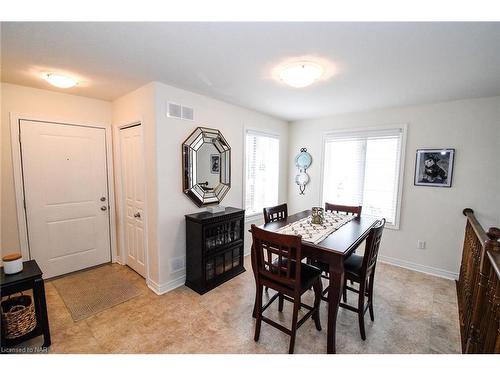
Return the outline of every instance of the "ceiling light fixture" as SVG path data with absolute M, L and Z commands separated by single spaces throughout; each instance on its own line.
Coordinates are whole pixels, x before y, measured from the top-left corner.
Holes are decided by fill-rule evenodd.
M 324 71 L 323 67 L 318 64 L 312 62 L 304 61 L 300 61 L 284 66 L 281 70 L 279 74 L 279 78 L 285 83 L 290 86 L 297 88 L 302 88 L 308 86 L 312 84 L 319 79 L 320 79 Z
M 68 88 L 73 87 L 77 85 L 77 81 L 70 77 L 52 73 L 43 73 L 43 78 L 48 82 L 54 86 L 61 88 Z

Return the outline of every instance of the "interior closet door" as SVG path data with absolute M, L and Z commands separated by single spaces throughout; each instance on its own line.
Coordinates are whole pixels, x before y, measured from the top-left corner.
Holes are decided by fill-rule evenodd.
M 126 264 L 144 277 L 146 272 L 145 259 L 146 250 L 145 245 L 145 232 L 144 228 L 145 206 L 144 161 L 142 133 L 142 129 L 140 125 L 125 128 L 120 130 L 122 184 L 123 198 L 123 216 L 122 221 L 124 229 L 124 243 L 126 251 Z

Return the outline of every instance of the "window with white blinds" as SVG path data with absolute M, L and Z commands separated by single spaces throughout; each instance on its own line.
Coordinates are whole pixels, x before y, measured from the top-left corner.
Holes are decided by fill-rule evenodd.
M 323 204 L 326 202 L 345 205 L 363 205 L 362 212 L 363 216 L 382 217 L 386 218 L 388 224 L 397 227 L 399 218 L 400 176 L 404 128 L 364 131 L 342 132 L 330 134 L 325 138 L 324 153 L 323 188 Z
M 276 136 L 251 131 L 247 131 L 246 136 L 246 173 L 245 200 L 246 216 L 262 213 L 263 207 L 273 206 L 278 204 L 279 167 L 279 138 Z

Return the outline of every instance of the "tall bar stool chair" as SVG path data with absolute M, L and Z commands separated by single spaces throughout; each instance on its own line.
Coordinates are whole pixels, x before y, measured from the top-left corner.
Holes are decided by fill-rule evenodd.
M 368 308 L 371 320 L 374 321 L 373 300 L 373 294 L 375 270 L 382 234 L 386 221 L 385 219 L 382 219 L 371 229 L 366 241 L 365 251 L 363 256 L 353 254 L 344 262 L 345 274 L 343 292 L 343 302 L 340 303 L 340 306 L 358 314 L 359 327 L 362 340 L 366 339 L 364 320 L 364 316 Z M 352 306 L 347 304 L 347 289 L 358 294 L 358 303 L 357 307 Z M 347 280 L 354 282 L 359 284 L 359 290 L 347 285 Z M 369 299 L 365 305 L 365 298 Z
M 263 210 L 264 220 L 266 224 L 271 222 L 285 220 L 288 216 L 287 203 L 279 205 L 270 207 L 263 208 Z
M 320 278 L 321 270 L 313 266 L 301 262 L 301 236 L 295 236 L 278 234 L 264 230 L 252 225 L 251 229 L 253 241 L 252 250 L 252 266 L 254 270 L 256 285 L 256 295 L 255 308 L 256 322 L 254 340 L 259 341 L 261 325 L 264 322 L 276 328 L 290 336 L 289 353 L 293 354 L 294 350 L 296 331 L 310 316 L 314 320 L 317 331 L 321 330 L 319 311 L 322 287 Z M 278 311 L 283 311 L 283 301 L 285 300 L 293 303 L 293 311 L 291 329 L 284 326 L 264 316 L 263 312 L 279 297 Z M 314 307 L 301 303 L 301 296 L 312 287 L 315 291 Z M 263 306 L 262 302 L 263 288 L 268 287 L 278 292 Z M 307 313 L 298 321 L 298 312 L 300 307 L 307 309 Z

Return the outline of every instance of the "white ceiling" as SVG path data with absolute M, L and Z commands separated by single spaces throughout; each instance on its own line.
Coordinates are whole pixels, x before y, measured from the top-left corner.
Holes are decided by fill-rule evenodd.
M 158 81 L 290 120 L 318 117 L 330 114 L 475 97 L 500 95 L 500 23 L 4 23 L 1 32 L 2 81 L 108 100 L 113 100 L 150 81 Z M 276 64 L 298 56 L 307 56 L 331 62 L 334 74 L 331 78 L 304 89 L 289 88 L 272 78 L 272 69 Z M 80 86 L 67 90 L 58 90 L 39 78 L 39 74 L 45 71 L 67 72 L 82 79 Z

